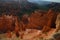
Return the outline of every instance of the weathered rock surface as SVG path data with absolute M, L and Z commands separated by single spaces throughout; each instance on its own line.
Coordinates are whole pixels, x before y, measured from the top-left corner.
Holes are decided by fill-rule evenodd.
M 43 11 L 42 12 L 38 10 L 36 11 L 29 16 L 25 14 L 25 15 L 23 15 L 22 19 L 19 20 L 19 18 L 17 18 L 17 16 L 16 17 L 9 16 L 7 17 L 7 16 L 2 16 L 2 17 L 0 17 L 0 21 L 1 23 L 0 23 L 0 31 L 4 32 L 3 31 L 6 31 L 7 32 L 8 31 L 8 33 L 7 34 L 8 36 L 14 38 L 14 36 L 16 37 L 16 36 L 25 40 L 26 39 L 26 40 L 31 40 L 31 39 L 34 39 L 38 37 L 38 38 L 49 38 L 49 36 L 52 36 L 55 33 L 56 30 L 60 30 L 59 24 L 60 22 L 59 21 L 60 16 L 57 16 L 57 14 L 52 11 L 52 10 L 50 10 L 48 12 L 43 12 Z M 12 35 L 11 30 L 13 29 L 13 31 L 12 32 L 14 32 Z M 55 25 L 55 21 L 56 21 L 56 25 Z M 57 17 L 57 20 L 56 20 L 56 17 Z M 54 28 L 56 26 L 56 28 Z M 4 28 L 6 28 L 5 30 Z M 12 25 L 14 25 L 12 26 Z M 6 18 L 5 17 L 6 17 Z M 3 19 L 4 19 L 4 20 Z M 3 29 L 4 29 L 4 30 Z

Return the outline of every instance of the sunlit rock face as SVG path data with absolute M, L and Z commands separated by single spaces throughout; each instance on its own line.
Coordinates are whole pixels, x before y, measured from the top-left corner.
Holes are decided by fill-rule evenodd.
M 41 10 L 37 10 L 33 12 L 32 13 L 31 15 L 24 14 L 21 19 L 19 20 L 19 17 L 18 16 L 13 16 L 13 15 L 3 15 L 0 17 L 0 33 L 4 33 L 5 32 L 5 33 L 8 32 L 8 36 L 11 36 L 10 32 L 13 32 L 13 30 L 16 36 L 18 36 L 18 37 L 21 36 L 21 38 L 24 38 L 25 39 L 26 36 L 28 38 L 28 35 L 30 35 L 29 33 L 31 33 L 31 35 L 36 33 L 36 32 L 34 32 L 35 30 L 38 32 L 38 34 L 36 35 L 37 36 L 37 35 L 40 35 L 39 33 L 42 32 L 41 35 L 44 37 L 47 35 L 43 34 L 43 32 L 47 32 L 50 33 L 48 35 L 51 34 L 54 31 L 54 27 L 53 26 L 57 26 L 53 24 L 55 23 L 55 20 L 57 16 L 56 13 L 51 9 L 49 11 L 41 11 Z M 25 35 L 25 33 L 28 33 L 28 35 Z M 28 32 L 27 32 L 27 29 L 28 29 Z M 23 35 L 25 36 L 23 37 Z M 57 24 L 58 22 L 56 23 Z M 32 35 L 35 36 L 35 35 Z M 29 30 L 29 29 L 31 29 Z M 34 30 L 34 29 L 36 29 Z M 53 26 L 52 26 L 53 25 Z M 22 33 L 23 32 L 23 33 Z
M 29 18 L 30 19 L 28 24 L 27 27 L 30 28 L 43 29 L 44 31 L 46 26 L 47 30 L 46 31 L 51 28 L 52 25 L 55 25 L 51 23 L 55 23 L 55 20 L 54 22 L 56 15 L 54 18 L 55 13 L 51 10 L 50 10 L 47 12 L 35 11 L 34 14 L 33 12 Z M 53 26 L 52 28 L 54 28 Z
M 60 29 L 60 12 L 57 16 L 56 23 L 55 21 L 56 25 L 56 31 L 57 33 Z
M 32 13 L 30 16 L 27 16 L 27 15 L 23 15 L 23 17 L 22 18 L 23 20 L 21 21 L 23 25 L 23 28 L 22 29 L 24 28 L 24 29 L 28 29 L 28 32 L 27 31 L 24 32 L 28 33 L 28 35 L 25 35 L 23 36 L 24 40 L 26 36 L 27 38 L 29 38 L 31 36 L 27 37 L 28 35 L 30 35 L 29 33 L 31 33 L 31 32 L 35 34 L 34 32 L 34 30 L 32 30 L 32 29 L 36 29 L 38 31 L 40 30 L 41 32 L 47 32 L 47 37 L 46 34 L 44 34 L 42 33 L 40 36 L 42 35 L 42 37 L 46 38 L 49 37 L 50 35 L 55 33 L 55 30 L 56 28 L 55 29 L 56 25 L 55 25 L 56 17 L 57 17 L 57 14 L 54 11 L 50 9 L 49 11 L 41 11 L 41 10 L 37 10 Z M 26 21 L 28 21 L 28 23 L 26 24 Z M 30 31 L 30 30 L 32 30 L 32 31 Z M 29 30 L 29 29 L 31 29 Z M 25 22 L 25 23 L 24 23 Z M 22 26 L 21 26 L 22 27 Z M 29 31 L 30 31 L 30 32 Z M 33 32 L 32 32 L 33 31 Z M 32 34 L 31 34 L 32 35 Z M 39 34 L 38 35 L 39 35 Z
M 9 29 L 10 31 L 14 30 L 15 24 L 15 18 L 11 15 L 12 16 L 6 15 L 4 15 L 0 17 L 0 33 L 7 32 Z

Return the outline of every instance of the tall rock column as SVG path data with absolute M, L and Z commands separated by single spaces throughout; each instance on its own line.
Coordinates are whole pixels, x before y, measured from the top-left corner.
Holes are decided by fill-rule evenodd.
M 57 33 L 60 29 L 60 12 L 57 16 L 56 23 L 56 31 Z
M 42 31 L 42 32 L 46 32 L 50 30 L 51 29 L 51 25 L 53 18 L 54 14 L 52 10 L 50 9 L 46 15 L 48 19 L 47 23 L 44 27 Z
M 15 32 L 17 37 L 19 37 L 19 23 L 17 18 L 16 16 L 15 25 Z

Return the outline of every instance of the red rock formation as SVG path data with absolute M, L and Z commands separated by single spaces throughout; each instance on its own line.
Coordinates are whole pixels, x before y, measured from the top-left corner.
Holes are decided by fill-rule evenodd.
M 51 9 L 49 11 L 44 13 L 44 12 L 35 11 L 35 12 L 30 15 L 31 16 L 26 19 L 30 19 L 27 21 L 29 21 L 26 27 L 27 28 L 31 28 L 35 29 L 33 28 L 38 29 L 42 29 L 43 32 L 50 30 L 52 23 L 54 23 L 57 15 L 56 16 L 56 12 L 55 14 Z M 54 15 L 55 15 L 55 16 L 54 17 Z
M 43 31 L 41 32 L 46 32 L 50 30 L 51 29 L 51 25 L 55 23 L 56 15 L 57 17 L 56 13 L 55 13 L 51 10 L 50 10 L 47 12 L 42 11 L 38 10 L 33 13 L 28 17 L 28 15 L 24 14 L 21 20 L 18 20 L 20 19 L 16 16 L 12 16 L 6 15 L 8 16 L 5 15 L 1 16 L 0 19 L 0 33 L 3 32 L 1 33 L 6 32 L 8 32 L 9 37 L 11 37 L 11 36 L 10 32 L 13 31 L 14 31 L 17 36 L 19 36 L 19 31 L 26 31 L 24 30 L 29 28 L 32 29 L 38 29 Z
M 8 15 L 4 15 L 0 17 L 0 33 L 7 33 L 7 36 L 8 34 L 10 38 L 11 36 L 11 32 L 13 31 L 17 34 L 19 35 L 19 31 L 18 33 L 19 29 L 19 23 L 17 17 L 15 17 L 11 15 L 10 16 Z

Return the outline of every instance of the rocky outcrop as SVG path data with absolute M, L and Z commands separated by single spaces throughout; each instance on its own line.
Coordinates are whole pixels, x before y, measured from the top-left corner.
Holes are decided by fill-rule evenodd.
M 31 28 L 36 29 L 40 29 L 44 32 L 45 31 L 50 30 L 50 28 L 55 28 L 52 26 L 55 26 L 55 22 L 57 15 L 58 14 L 54 13 L 51 9 L 49 11 L 44 13 L 45 12 L 36 11 L 33 13 L 28 17 L 29 21 L 26 28 Z
M 12 31 L 13 32 L 16 34 L 17 37 L 21 36 L 21 38 L 25 38 L 24 33 L 26 32 L 26 33 L 28 33 L 28 36 L 30 32 L 34 32 L 33 34 L 36 33 L 36 32 L 34 32 L 34 30 L 32 30 L 32 29 L 36 29 L 37 30 L 37 33 L 40 30 L 42 34 L 40 35 L 40 33 L 36 35 L 36 36 L 39 35 L 43 37 L 43 36 L 46 37 L 46 35 L 42 33 L 45 32 L 46 33 L 46 32 L 50 34 L 47 34 L 49 36 L 52 33 L 54 32 L 54 28 L 56 26 L 56 30 L 58 30 L 59 27 L 57 27 L 57 26 L 59 22 L 57 22 L 57 21 L 60 21 L 58 20 L 59 18 L 56 13 L 50 9 L 47 13 L 46 11 L 40 11 L 40 10 L 37 10 L 33 12 L 31 15 L 24 14 L 23 17 L 19 20 L 18 16 L 9 16 L 9 15 L 4 15 L 0 17 L 0 21 L 1 23 L 0 23 L 0 32 L 9 32 L 7 33 L 8 36 L 11 37 L 11 35 L 10 32 Z M 32 31 L 28 32 L 26 31 L 26 29 L 31 29 Z M 56 21 L 56 17 L 57 17 L 57 21 Z M 56 21 L 56 25 L 55 25 L 55 21 Z M 23 32 L 22 34 L 21 32 Z M 5 28 L 7 28 L 5 29 Z M 4 29 L 4 30 L 3 29 Z M 28 30 L 29 31 L 29 30 Z M 52 32 L 53 31 L 53 32 Z M 34 35 L 35 36 L 35 35 Z M 24 37 L 23 36 L 24 36 Z M 27 37 L 27 36 L 26 36 Z
M 12 19 L 12 16 L 10 16 L 8 15 L 6 16 L 5 14 L 4 16 L 0 17 L 0 34 L 1 32 L 5 32 L 8 31 L 10 29 L 13 30 L 13 27 L 14 27 L 14 19 Z M 12 27 L 13 26 L 13 27 Z M 12 27 L 12 28 L 11 27 Z
M 60 29 L 60 12 L 57 16 L 56 23 L 56 31 L 57 33 Z
M 15 32 L 16 36 L 19 35 L 19 31 L 18 33 L 20 25 L 19 24 L 17 20 L 17 17 L 15 16 L 9 15 L 11 16 L 7 15 L 4 15 L 0 17 L 0 34 L 3 33 L 7 33 L 7 36 L 10 37 L 12 36 L 11 33 L 13 30 Z

